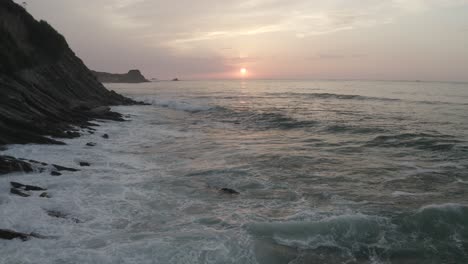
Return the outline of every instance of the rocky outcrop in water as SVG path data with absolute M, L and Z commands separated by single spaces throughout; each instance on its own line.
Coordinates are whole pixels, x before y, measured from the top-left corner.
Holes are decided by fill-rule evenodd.
M 42 172 L 46 170 L 51 170 L 51 175 L 55 176 L 59 176 L 62 174 L 58 173 L 62 171 L 74 172 L 78 171 L 78 169 L 66 167 L 54 164 L 49 164 L 33 160 L 19 159 L 9 156 L 0 155 L 0 175 L 5 174 L 16 172 L 22 172 L 26 173 L 34 171 Z
M 0 5 L 0 145 L 16 143 L 45 143 L 60 144 L 59 140 L 48 137 L 61 138 L 75 137 L 79 135 L 76 131 L 76 127 L 84 127 L 91 126 L 90 120 L 96 118 L 118 120 L 123 120 L 119 114 L 99 107 L 105 106 L 134 104 L 135 102 L 105 88 L 69 47 L 64 37 L 57 32 L 45 21 L 37 21 L 22 7 L 9 0 L 1 0 Z
M 237 191 L 233 189 L 227 188 L 223 188 L 219 190 L 221 191 L 219 192 L 225 193 L 223 194 L 238 195 L 241 194 Z
M 97 77 L 100 82 L 105 83 L 140 83 L 151 82 L 145 78 L 140 71 L 141 70 L 134 69 L 136 70 L 131 70 L 127 73 L 123 74 L 119 74 L 103 72 L 92 71 L 93 74 Z
M 20 239 L 24 241 L 26 241 L 32 238 L 44 238 L 44 237 L 35 233 L 25 234 L 27 233 L 22 233 L 10 230 L 4 229 L 0 229 L 0 239 L 12 240 L 15 239 Z
M 31 164 L 25 161 L 16 159 L 16 158 L 8 156 L 0 156 L 0 175 L 9 173 L 14 172 L 32 172 L 33 170 Z

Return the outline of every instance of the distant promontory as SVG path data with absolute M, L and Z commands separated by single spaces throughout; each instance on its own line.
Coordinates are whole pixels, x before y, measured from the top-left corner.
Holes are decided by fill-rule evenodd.
M 146 79 L 138 69 L 136 69 L 128 71 L 128 73 L 120 74 L 92 71 L 92 72 L 97 78 L 101 83 L 140 83 L 151 82 L 147 79 Z

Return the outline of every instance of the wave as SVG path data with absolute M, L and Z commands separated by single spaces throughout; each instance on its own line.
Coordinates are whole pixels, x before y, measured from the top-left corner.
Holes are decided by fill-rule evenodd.
M 373 134 L 385 132 L 386 130 L 381 128 L 375 127 L 360 127 L 356 126 L 338 125 L 332 125 L 325 128 L 324 131 L 334 133 L 342 133 L 363 134 Z
M 335 257 L 339 256 L 343 258 L 341 261 L 353 259 L 366 260 L 375 260 L 379 263 L 406 263 L 409 259 L 433 263 L 468 263 L 468 249 L 463 245 L 463 241 L 468 241 L 468 206 L 459 204 L 426 205 L 415 212 L 398 215 L 391 217 L 373 216 L 362 214 L 355 214 L 327 217 L 316 221 L 304 222 L 256 223 L 247 226 L 247 230 L 257 239 L 271 243 L 299 250 L 302 254 L 301 258 L 307 259 L 311 262 L 319 260 L 320 256 Z M 320 263 L 335 263 L 332 261 L 326 261 Z
M 211 110 L 212 109 L 217 107 L 215 106 L 199 104 L 193 104 L 195 103 L 179 100 L 167 100 L 142 97 L 144 98 L 139 98 L 135 99 L 138 100 L 148 104 L 176 110 L 180 110 L 192 113 L 196 113 L 198 112 Z
M 247 128 L 252 129 L 290 129 L 305 128 L 314 126 L 319 122 L 312 120 L 299 120 L 282 113 L 280 109 L 273 109 L 269 112 L 265 111 L 257 111 L 250 109 L 233 109 L 222 107 L 211 108 L 209 112 L 210 115 L 219 121 L 229 123 L 243 125 Z
M 366 100 L 387 101 L 400 101 L 402 100 L 393 98 L 377 97 L 373 97 L 357 95 L 342 94 L 326 93 L 268 93 L 268 95 L 270 95 L 280 97 L 298 97 L 314 99 L 328 99 L 351 100 Z
M 392 194 L 393 197 L 410 196 L 428 196 L 435 195 L 438 193 L 432 192 L 428 192 L 416 193 L 400 191 L 394 191 Z
M 439 101 L 415 100 L 400 99 L 396 98 L 378 97 L 345 94 L 325 93 L 296 93 L 289 92 L 285 93 L 267 93 L 267 95 L 283 98 L 298 97 L 308 99 L 327 99 L 350 100 L 357 100 L 361 101 L 365 100 L 370 101 L 378 101 L 399 102 L 404 102 L 421 104 L 430 105 L 468 105 L 468 103 L 462 103 Z
M 382 135 L 378 136 L 366 143 L 366 146 L 377 147 L 410 147 L 423 150 L 438 151 L 448 151 L 452 150 L 457 147 L 464 148 L 459 144 L 464 142 L 460 140 L 457 140 L 454 136 L 448 135 L 442 135 L 423 133 L 402 133 L 404 134 L 390 135 Z

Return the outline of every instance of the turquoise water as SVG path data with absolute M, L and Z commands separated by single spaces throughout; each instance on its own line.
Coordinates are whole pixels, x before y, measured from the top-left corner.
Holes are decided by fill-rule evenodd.
M 38 202 L 37 207 L 73 208 L 70 213 L 84 221 L 79 224 L 69 222 L 33 224 L 18 220 L 14 213 L 6 223 L 12 227 L 56 235 L 59 239 L 45 242 L 28 241 L 42 260 L 52 263 L 165 263 L 468 263 L 468 84 L 455 83 L 333 81 L 183 81 L 140 84 L 111 84 L 108 88 L 151 104 L 147 106 L 115 107 L 131 121 L 122 123 L 102 122 L 96 134 L 68 141 L 69 146 L 14 146 L 6 151 L 13 155 L 33 157 L 39 150 L 46 160 L 72 165 L 69 161 L 83 160 L 92 161 L 93 166 L 67 178 L 56 179 L 58 203 L 44 205 Z M 24 260 L 29 255 L 21 254 L 11 242 L 2 242 L 0 252 Z M 85 142 L 99 139 L 99 133 L 109 133 L 111 138 L 90 149 L 82 149 Z M 229 195 L 218 192 L 222 187 L 238 190 L 241 195 Z M 14 201 L 6 200 L 0 207 L 13 212 Z M 41 181 L 37 176 L 28 176 L 40 185 Z

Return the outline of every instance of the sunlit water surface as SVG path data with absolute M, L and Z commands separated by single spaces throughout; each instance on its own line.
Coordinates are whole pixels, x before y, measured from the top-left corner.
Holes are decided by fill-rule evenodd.
M 79 161 L 88 161 L 93 166 L 52 178 L 47 172 L 24 175 L 9 175 L 0 178 L 0 227 L 49 235 L 53 239 L 21 241 L 0 241 L 0 263 L 353 263 L 468 263 L 468 84 L 451 83 L 330 81 L 183 81 L 140 84 L 113 84 L 106 87 L 152 105 L 113 108 L 126 116 L 129 122 L 99 122 L 96 133 L 65 141 L 68 146 L 10 146 L 5 154 L 75 167 Z M 11 180 L 48 187 L 52 199 L 15 197 L 8 194 Z M 44 209 L 61 211 L 81 222 L 47 216 Z M 229 195 L 218 192 L 222 187 L 238 190 L 241 195 Z M 97 142 L 97 147 L 85 147 L 86 142 Z M 110 139 L 101 139 L 103 133 L 109 134 Z

